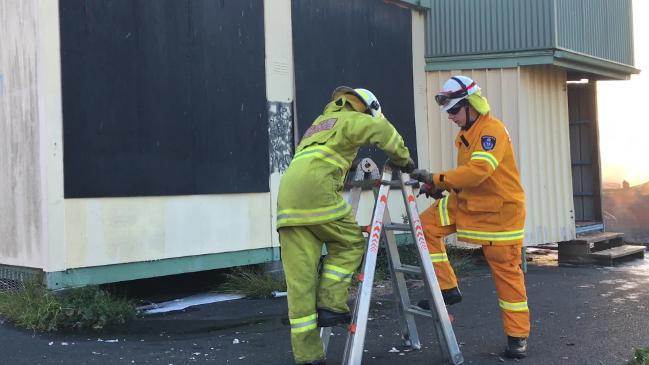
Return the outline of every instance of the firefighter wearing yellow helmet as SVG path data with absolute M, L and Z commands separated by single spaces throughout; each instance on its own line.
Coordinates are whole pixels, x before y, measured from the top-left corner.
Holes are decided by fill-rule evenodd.
M 299 364 L 325 364 L 325 357 L 318 327 L 327 327 L 349 323 L 348 290 L 354 272 L 360 265 L 364 251 L 364 238 L 352 212 L 352 208 L 342 197 L 344 179 L 360 147 L 364 145 L 376 145 L 385 152 L 393 163 L 407 171 L 414 169 L 414 164 L 401 136 L 381 112 L 379 101 L 370 90 L 341 86 L 335 89 L 331 100 L 303 136 L 292 160 L 280 183 L 278 199 L 277 224 L 280 240 L 282 261 L 287 283 L 289 319 L 291 328 L 291 341 L 295 362 Z M 326 242 L 327 252 L 320 274 L 318 272 L 323 242 Z
M 529 312 L 523 273 L 519 267 L 524 234 L 525 212 L 525 197 L 515 159 L 511 140 L 503 123 L 490 114 L 490 107 L 486 99 L 481 95 L 480 88 L 475 81 L 465 76 L 455 76 L 446 81 L 442 90 L 435 99 L 443 111 L 448 113 L 448 118 L 461 128 L 454 142 L 458 150 L 457 168 L 432 174 L 425 170 L 416 170 L 410 175 L 425 183 L 424 192 L 439 199 L 432 206 L 421 214 L 421 218 L 430 254 L 445 302 L 449 305 L 459 302 L 462 298 L 454 272 L 448 261 L 443 241 L 444 236 L 457 233 L 458 240 L 480 244 L 493 275 L 507 341 L 505 356 L 515 358 L 525 357 L 530 329 Z M 425 309 L 429 307 L 428 301 L 420 301 L 419 306 Z M 449 195 L 439 195 L 443 190 L 449 191 Z

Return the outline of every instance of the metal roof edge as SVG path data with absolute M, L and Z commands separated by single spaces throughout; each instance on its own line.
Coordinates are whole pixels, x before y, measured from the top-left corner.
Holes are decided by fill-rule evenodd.
M 558 48 L 554 52 L 555 65 L 576 71 L 586 72 L 607 78 L 621 80 L 625 80 L 629 79 L 631 74 L 639 74 L 640 70 L 632 66 L 580 53 L 564 49 Z
M 442 71 L 466 69 L 508 68 L 522 66 L 549 64 L 575 71 L 584 72 L 600 76 L 604 79 L 628 80 L 631 74 L 636 74 L 641 71 L 634 67 L 616 62 L 560 48 L 504 53 L 476 54 L 458 56 L 426 57 L 426 71 Z
M 426 11 L 430 9 L 432 5 L 431 0 L 396 0 L 396 2 L 402 3 L 406 6 L 422 11 Z
M 439 71 L 465 69 L 508 68 L 529 65 L 554 64 L 554 56 L 552 50 L 536 50 L 530 51 L 503 53 L 477 54 L 461 56 L 429 57 L 426 58 L 426 71 Z

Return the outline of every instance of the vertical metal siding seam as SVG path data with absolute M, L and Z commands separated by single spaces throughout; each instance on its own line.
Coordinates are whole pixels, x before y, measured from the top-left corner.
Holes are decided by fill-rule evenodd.
M 538 41 L 538 37 L 540 32 L 539 28 L 538 13 L 537 15 L 538 10 L 537 7 L 539 3 L 538 0 L 529 6 L 530 17 L 529 17 L 531 24 L 531 39 L 529 45 L 535 46 Z
M 541 211 L 540 217 L 542 224 L 543 239 L 545 242 L 546 236 L 546 227 L 548 220 L 548 210 L 545 205 L 550 194 L 548 180 L 549 180 L 547 154 L 548 143 L 547 138 L 546 123 L 547 101 L 545 97 L 545 81 L 542 68 L 534 67 L 533 71 L 534 77 L 534 84 L 535 88 L 534 92 L 536 96 L 535 104 L 537 127 L 537 144 L 542 147 L 539 151 L 539 158 L 540 166 L 537 166 L 541 190 L 539 196 L 545 197 L 540 202 L 539 207 Z
M 538 230 L 537 219 L 541 216 L 539 208 L 538 190 L 539 192 L 537 173 L 538 168 L 537 147 L 537 143 L 535 143 L 531 140 L 531 136 L 536 134 L 537 123 L 533 117 L 535 114 L 534 105 L 531 101 L 534 99 L 533 90 L 531 86 L 532 82 L 529 72 L 529 68 L 525 68 L 524 81 L 525 88 L 524 90 L 526 102 L 526 123 L 528 123 L 530 127 L 529 139 L 527 147 L 530 152 L 530 160 L 527 162 L 529 167 L 528 170 L 530 187 L 531 187 L 529 195 L 532 206 L 531 207 L 534 215 L 533 226 L 533 232 L 534 240 L 538 242 L 537 236 L 538 234 Z
M 562 239 L 566 238 L 561 236 L 561 233 L 566 224 L 565 208 L 567 203 L 563 197 L 565 193 L 567 181 L 567 177 L 562 170 L 562 162 L 566 157 L 562 152 L 562 136 L 567 129 L 565 125 L 563 125 L 566 121 L 562 118 L 563 114 L 562 101 L 560 93 L 561 91 L 561 75 L 559 70 L 551 67 L 549 67 L 552 71 L 552 82 L 553 94 L 552 103 L 555 107 L 552 109 L 554 112 L 554 124 L 553 129 L 558 131 L 558 137 L 554 141 L 554 170 L 557 177 L 559 191 L 555 195 L 555 206 L 558 210 L 554 213 L 559 223 L 555 226 L 558 230 L 557 235 Z
M 572 171 L 570 158 L 564 158 L 563 171 L 566 177 L 571 177 L 566 180 L 568 184 L 564 191 L 564 198 L 566 202 L 566 207 L 568 208 L 564 213 L 571 219 L 569 219 L 571 234 L 569 238 L 573 238 L 574 233 L 574 204 L 572 192 Z M 562 87 L 560 96 L 562 100 L 561 106 L 563 109 L 563 115 L 567 117 L 569 113 L 567 99 L 566 80 L 567 82 L 567 72 L 563 69 L 560 74 Z M 562 145 L 563 151 L 562 156 L 570 156 L 570 147 L 569 124 L 564 126 L 564 128 L 569 133 L 562 133 Z M 569 118 L 564 122 L 569 123 Z
M 547 220 L 544 201 L 546 194 L 546 184 L 545 177 L 547 177 L 544 158 L 545 142 L 543 139 L 543 127 L 542 122 L 544 118 L 539 115 L 543 109 L 540 103 L 542 103 L 542 98 L 540 98 L 540 89 L 542 86 L 539 81 L 537 68 L 533 66 L 529 69 L 530 73 L 530 86 L 533 99 L 533 112 L 535 128 L 535 153 L 536 157 L 535 172 L 535 179 L 538 183 L 537 188 L 535 192 L 537 209 L 539 213 L 537 225 L 538 232 L 537 233 L 539 239 L 544 240 L 544 227 Z
M 552 133 L 550 146 L 551 158 L 549 162 L 552 179 L 554 180 L 552 196 L 550 201 L 553 208 L 552 214 L 550 214 L 551 220 L 551 226 L 556 230 L 560 225 L 560 221 L 557 210 L 562 206 L 558 198 L 559 192 L 563 184 L 563 176 L 558 172 L 557 167 L 561 157 L 558 152 L 558 134 L 561 134 L 562 130 L 559 125 L 561 121 L 557 110 L 556 89 L 556 83 L 555 71 L 550 67 L 546 66 L 544 67 L 548 84 L 548 103 L 547 108 L 549 120 L 548 126 L 550 134 Z M 556 237 L 556 231 L 552 233 L 552 237 Z

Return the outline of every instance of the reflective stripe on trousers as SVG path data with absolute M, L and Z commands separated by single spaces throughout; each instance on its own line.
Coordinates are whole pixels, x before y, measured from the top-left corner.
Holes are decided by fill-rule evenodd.
M 322 272 L 322 277 L 336 281 L 342 281 L 346 282 L 351 283 L 353 275 L 353 271 L 346 270 L 340 267 L 334 265 L 328 264 L 324 264 Z
M 289 319 L 291 327 L 291 333 L 300 333 L 317 328 L 317 314 L 313 312 L 313 314 L 303 317 L 293 319 Z

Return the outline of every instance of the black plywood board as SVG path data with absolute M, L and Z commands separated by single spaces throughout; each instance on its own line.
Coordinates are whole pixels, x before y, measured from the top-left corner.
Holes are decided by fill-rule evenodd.
M 67 0 L 60 2 L 60 15 L 63 105 L 65 194 L 66 198 L 267 192 L 269 169 L 267 106 L 265 87 L 263 0 L 110 0 L 96 1 Z
M 413 90 L 412 29 L 412 10 L 379 0 L 301 0 L 292 2 L 292 16 L 296 93 L 296 110 L 298 129 L 296 133 L 300 138 L 329 101 L 333 89 L 340 85 L 365 88 L 373 92 L 379 100 L 384 113 L 404 138 L 416 162 L 416 138 Z M 385 154 L 374 147 L 360 149 L 359 157 L 371 156 L 379 164 L 385 160 Z

